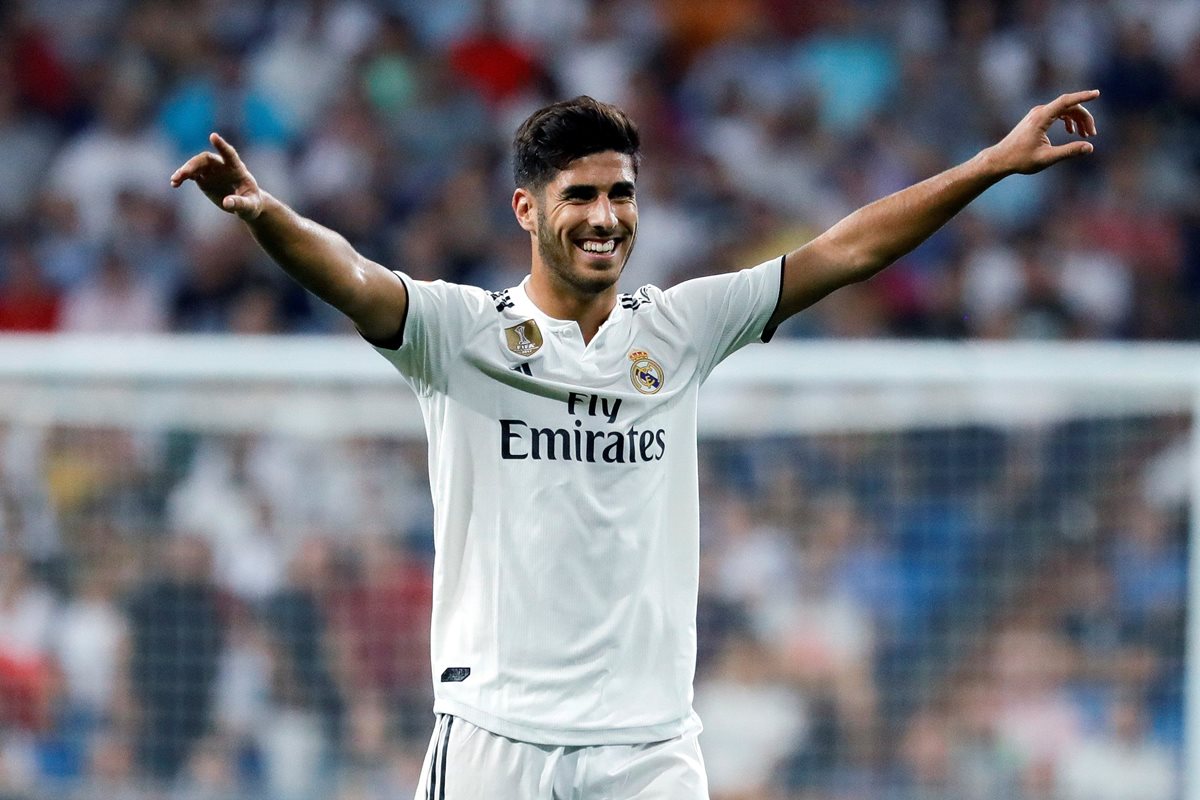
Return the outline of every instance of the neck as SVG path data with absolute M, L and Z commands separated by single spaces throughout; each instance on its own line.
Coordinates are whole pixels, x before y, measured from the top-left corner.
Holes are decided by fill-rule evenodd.
M 527 294 L 539 310 L 553 318 L 561 320 L 573 320 L 578 324 L 585 343 L 591 341 L 616 304 L 617 288 L 616 283 L 597 293 L 581 293 L 544 269 L 533 269 L 527 289 Z

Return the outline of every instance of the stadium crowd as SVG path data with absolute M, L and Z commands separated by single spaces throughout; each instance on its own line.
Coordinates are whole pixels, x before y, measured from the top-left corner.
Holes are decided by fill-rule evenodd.
M 1046 174 L 1000 183 L 944 231 L 876 279 L 841 291 L 785 325 L 780 336 L 1188 340 L 1200 334 L 1200 209 L 1194 200 L 1200 156 L 1200 6 L 1190 0 L 823 0 L 590 0 L 328 1 L 27 0 L 0 5 L 0 331 L 349 333 L 346 322 L 280 277 L 241 228 L 193 191 L 171 192 L 166 178 L 217 129 L 237 146 L 264 186 L 380 262 L 415 275 L 503 288 L 528 268 L 528 238 L 511 220 L 508 139 L 526 113 L 550 100 L 585 93 L 623 105 L 642 126 L 641 223 L 628 288 L 753 265 L 799 244 L 856 207 L 962 159 L 993 141 L 1032 105 L 1070 89 L 1098 87 L 1096 153 Z M 974 798 L 1171 800 L 1179 794 L 1186 499 L 1169 479 L 1182 420 L 1137 418 L 1022 434 L 980 428 L 889 437 L 854 435 L 703 445 L 704 554 L 696 699 L 714 799 L 809 800 Z M 384 439 L 315 446 L 263 436 L 137 435 L 117 430 L 0 428 L 0 798 L 390 798 L 411 793 L 429 731 L 430 513 L 422 447 Z

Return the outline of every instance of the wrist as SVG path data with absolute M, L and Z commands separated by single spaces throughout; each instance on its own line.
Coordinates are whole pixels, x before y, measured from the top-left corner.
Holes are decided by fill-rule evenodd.
M 280 218 L 281 214 L 286 212 L 286 206 L 280 201 L 268 192 L 259 189 L 257 193 L 258 199 L 258 206 L 256 212 L 252 215 L 241 215 L 242 220 L 253 228 L 263 225 L 271 225 Z
M 981 176 L 995 182 L 1018 172 L 1005 158 L 997 145 L 992 145 L 982 150 L 974 156 L 970 163 L 978 170 Z

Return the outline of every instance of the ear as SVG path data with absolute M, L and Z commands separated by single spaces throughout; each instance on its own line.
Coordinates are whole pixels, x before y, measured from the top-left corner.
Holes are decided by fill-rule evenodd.
M 535 198 L 530 191 L 524 188 L 516 188 L 512 200 L 512 209 L 520 227 L 530 233 L 536 233 L 536 220 L 537 214 Z

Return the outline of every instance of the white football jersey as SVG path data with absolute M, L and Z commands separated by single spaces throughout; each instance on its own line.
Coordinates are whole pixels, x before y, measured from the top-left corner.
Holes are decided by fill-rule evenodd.
M 696 422 L 698 388 L 717 363 L 742 346 L 771 334 L 764 329 L 779 301 L 782 258 L 751 269 L 688 281 L 664 291 L 650 285 L 624 295 L 586 347 L 577 323 L 549 318 L 531 302 L 523 285 L 498 293 L 444 282 L 420 282 L 400 273 L 408 291 L 408 310 L 398 349 L 377 348 L 402 374 L 418 395 L 429 440 L 429 469 L 435 516 L 434 590 L 431 634 L 435 711 L 464 718 L 477 726 L 510 738 L 553 745 L 631 744 L 667 739 L 700 728 L 691 706 L 695 663 L 699 546 Z

